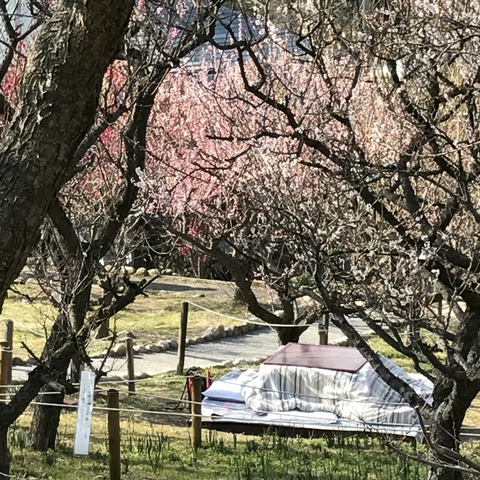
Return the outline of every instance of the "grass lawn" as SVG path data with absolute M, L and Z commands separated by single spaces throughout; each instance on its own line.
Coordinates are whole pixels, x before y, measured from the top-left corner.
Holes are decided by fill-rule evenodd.
M 367 440 L 348 439 L 340 443 L 329 444 L 326 440 L 289 439 L 272 436 L 250 437 L 216 434 L 205 435 L 202 448 L 195 453 L 190 447 L 188 438 L 180 432 L 161 433 L 161 428 L 155 428 L 149 433 L 140 433 L 136 430 L 127 431 L 122 441 L 122 479 L 127 480 L 152 480 L 156 479 L 175 480 L 195 479 L 204 480 L 260 479 L 285 480 L 327 479 L 334 480 L 412 480 L 426 477 L 424 467 L 389 451 L 378 443 Z M 94 439 L 90 455 L 84 458 L 72 457 L 71 444 L 66 436 L 62 436 L 58 451 L 41 454 L 23 451 L 16 453 L 12 471 L 14 478 L 31 479 L 60 479 L 65 480 L 108 479 L 108 458 L 103 438 Z

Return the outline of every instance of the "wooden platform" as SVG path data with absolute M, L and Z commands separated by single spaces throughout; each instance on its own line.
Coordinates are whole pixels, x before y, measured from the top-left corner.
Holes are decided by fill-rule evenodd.
M 209 430 L 248 435 L 253 435 L 274 434 L 279 436 L 307 438 L 342 438 L 355 436 L 362 437 L 374 437 L 378 438 L 393 437 L 408 442 L 417 442 L 416 438 L 412 436 L 406 436 L 404 432 L 382 432 L 366 428 L 362 429 L 336 428 L 329 428 L 327 425 L 324 429 L 291 427 L 276 425 L 254 424 L 231 421 L 202 421 L 202 428 Z M 462 442 L 471 441 L 480 441 L 480 427 L 472 426 L 466 426 L 461 429 L 460 439 Z
M 209 430 L 231 433 L 249 435 L 255 435 L 272 434 L 287 437 L 297 437 L 310 439 L 317 438 L 334 438 L 359 437 L 396 438 L 408 442 L 417 442 L 417 437 L 412 435 L 406 435 L 404 431 L 388 432 L 373 430 L 368 428 L 361 428 L 355 429 L 334 427 L 325 425 L 325 428 L 306 428 L 292 427 L 277 425 L 255 424 L 231 421 L 202 421 L 202 428 Z

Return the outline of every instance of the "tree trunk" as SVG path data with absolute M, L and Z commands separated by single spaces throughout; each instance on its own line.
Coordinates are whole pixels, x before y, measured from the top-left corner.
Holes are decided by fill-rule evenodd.
M 32 437 L 31 440 L 31 446 L 33 450 L 42 451 L 46 451 L 49 449 L 55 449 L 56 439 L 61 413 L 61 407 L 43 406 L 37 405 L 34 410 L 31 426 Z M 64 399 L 64 394 L 56 391 L 50 387 L 46 387 L 40 397 L 40 402 L 45 403 L 49 403 L 62 404 Z M 48 394 L 48 392 L 55 392 L 55 394 Z
M 449 448 L 454 451 L 459 452 L 459 443 L 455 441 L 454 435 L 456 434 L 452 415 L 454 416 L 451 405 L 446 407 L 442 411 L 435 414 L 431 426 L 430 435 L 433 443 Z M 462 473 L 447 469 L 439 466 L 440 467 L 430 467 L 428 476 L 428 480 L 462 480 L 463 476 Z M 435 460 L 440 464 L 446 460 L 440 455 L 434 455 Z
M 54 449 L 56 440 L 61 413 L 61 408 L 38 405 L 35 406 L 31 426 L 31 446 L 33 450 L 44 451 L 48 449 Z M 42 354 L 42 359 L 46 359 L 53 352 L 60 351 L 62 347 L 71 335 L 71 329 L 69 320 L 66 315 L 59 315 L 53 327 Z M 72 357 L 71 352 L 66 352 L 59 357 L 54 367 L 60 380 L 65 380 L 69 363 Z M 62 403 L 64 398 L 63 394 L 57 393 L 49 395 L 48 392 L 55 392 L 55 390 L 49 386 L 45 386 L 43 390 L 47 394 L 40 397 L 42 403 Z
M 24 265 L 27 255 L 38 239 L 38 231 L 52 199 L 71 173 L 73 154 L 93 122 L 104 75 L 106 69 L 119 51 L 133 4 L 133 0 L 105 0 L 87 1 L 83 0 L 74 2 L 57 2 L 52 16 L 45 22 L 29 52 L 18 109 L 9 125 L 5 126 L 0 137 L 0 250 L 0 311 L 7 290 Z
M 10 468 L 10 456 L 8 448 L 7 439 L 8 429 L 26 409 L 30 403 L 38 394 L 50 374 L 52 368 L 54 370 L 60 355 L 52 354 L 51 362 L 48 365 L 43 363 L 39 365 L 31 372 L 23 385 L 22 385 L 8 404 L 0 404 L 0 477 L 9 476 Z M 67 352 L 73 348 L 73 341 L 66 341 L 63 347 Z
M 432 417 L 430 428 L 430 438 L 433 444 L 450 450 L 460 454 L 460 440 L 459 442 L 460 430 L 462 425 L 467 411 L 478 391 L 478 387 L 474 384 L 468 381 L 456 383 L 449 379 L 443 378 L 435 385 L 434 394 L 434 410 Z M 439 452 L 433 451 L 434 459 L 439 463 L 439 467 L 431 467 L 428 476 L 428 480 L 461 480 L 464 478 L 462 472 L 452 470 L 441 466 L 447 464 L 456 465 L 455 461 L 443 455 Z
M 8 433 L 8 426 L 0 425 L 0 476 L 7 476 L 7 479 L 10 474 L 10 453 L 8 447 L 7 437 Z
M 111 334 L 110 329 L 110 319 L 104 319 L 106 320 L 101 323 L 97 332 L 96 337 L 97 339 L 101 339 L 106 338 Z M 105 304 L 111 304 L 114 300 L 114 296 L 112 292 L 106 292 L 104 295 L 104 300 L 103 300 Z
M 58 201 L 53 201 L 50 208 L 50 217 L 55 227 L 54 235 L 59 264 L 64 266 L 61 270 L 64 277 L 62 287 L 62 312 L 57 320 L 43 353 L 43 357 L 48 357 L 49 353 L 60 350 L 67 335 L 77 334 L 83 327 L 88 310 L 95 271 L 101 258 L 112 244 L 124 220 L 128 214 L 136 198 L 138 188 L 132 181 L 114 202 L 115 206 L 97 235 L 90 244 L 86 255 L 73 225 Z M 152 85 L 151 90 L 144 92 L 133 111 L 129 121 L 127 149 L 131 161 L 136 160 L 130 167 L 143 166 L 145 150 L 141 148 L 139 152 L 130 151 L 140 141 L 143 146 L 146 140 L 147 123 L 152 106 L 156 90 Z M 43 450 L 54 447 L 61 410 L 61 408 L 36 406 L 32 426 L 34 440 L 32 444 L 33 448 Z M 73 351 L 71 356 L 63 356 L 63 362 L 58 370 L 65 379 L 68 363 L 72 362 L 71 379 L 79 383 L 82 358 Z M 115 298 L 112 294 L 106 306 L 111 306 Z M 108 325 L 108 318 L 102 323 Z M 52 395 L 52 399 L 60 395 Z
M 110 323 L 109 319 L 106 319 L 100 326 L 97 332 L 96 337 L 97 339 L 101 339 L 106 338 L 110 335 Z
M 298 343 L 301 334 L 305 331 L 305 327 L 292 328 L 288 326 L 284 328 L 280 327 L 274 327 L 278 335 L 280 345 L 285 345 L 290 342 L 294 343 Z

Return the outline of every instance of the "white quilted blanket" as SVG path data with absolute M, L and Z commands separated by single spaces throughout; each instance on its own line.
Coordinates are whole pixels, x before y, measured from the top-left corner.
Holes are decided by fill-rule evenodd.
M 379 377 L 367 362 L 357 373 L 312 368 L 289 366 L 261 365 L 258 375 L 242 388 L 242 394 L 248 407 L 256 412 L 282 412 L 296 409 L 307 412 L 321 411 L 334 413 L 342 418 L 369 423 L 386 423 L 406 425 L 412 425 L 418 422 L 416 412 L 392 389 Z M 415 379 L 385 357 L 381 357 L 384 364 L 396 375 L 408 383 L 424 398 L 429 398 L 433 386 L 425 379 Z

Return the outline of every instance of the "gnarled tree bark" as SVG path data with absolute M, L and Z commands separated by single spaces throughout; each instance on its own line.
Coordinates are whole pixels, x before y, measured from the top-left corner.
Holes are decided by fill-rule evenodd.
M 47 211 L 52 198 L 66 180 L 74 153 L 93 121 L 105 71 L 120 48 L 133 4 L 132 0 L 120 0 L 113 2 L 107 0 L 89 1 L 84 0 L 75 2 L 59 2 L 51 17 L 45 22 L 28 57 L 19 106 L 10 124 L 6 126 L 0 138 L 0 298 L 0 309 L 3 303 L 5 292 L 22 268 L 30 250 L 38 238 L 38 230 Z

